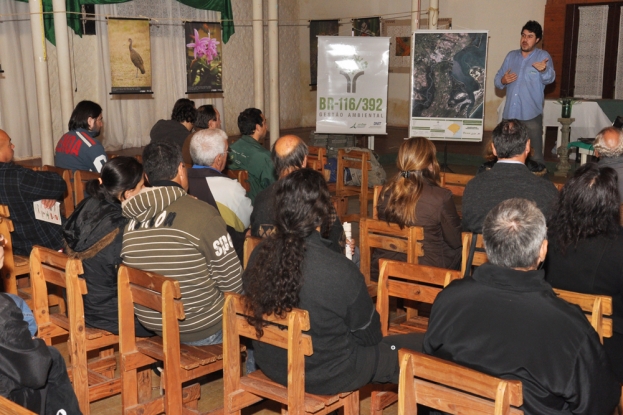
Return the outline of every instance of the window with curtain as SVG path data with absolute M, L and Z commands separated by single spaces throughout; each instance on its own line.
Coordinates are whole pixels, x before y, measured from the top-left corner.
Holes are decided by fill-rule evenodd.
M 623 20 L 621 16 L 623 8 L 623 1 L 613 1 L 596 5 L 576 4 L 567 4 L 565 28 L 565 49 L 563 59 L 563 70 L 560 77 L 561 83 L 561 96 L 567 96 L 592 99 L 623 99 Z

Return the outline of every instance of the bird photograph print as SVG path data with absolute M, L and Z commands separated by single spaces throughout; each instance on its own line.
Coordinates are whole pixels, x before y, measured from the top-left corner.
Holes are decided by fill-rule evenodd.
M 187 79 L 187 93 L 223 92 L 222 85 L 222 44 L 221 27 L 220 23 L 190 22 L 185 22 L 185 40 Z
M 108 31 L 111 73 L 112 94 L 136 93 L 152 93 L 151 50 L 149 24 L 149 19 L 128 19 L 108 18 Z

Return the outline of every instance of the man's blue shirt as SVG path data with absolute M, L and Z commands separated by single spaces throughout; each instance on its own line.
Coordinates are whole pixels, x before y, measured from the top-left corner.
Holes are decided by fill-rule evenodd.
M 521 50 L 514 50 L 508 53 L 494 80 L 496 88 L 501 89 L 507 88 L 506 102 L 503 114 L 504 119 L 530 120 L 543 113 L 544 93 L 544 87 L 555 81 L 555 73 L 551 57 L 548 52 L 537 48 L 524 59 Z M 504 86 L 500 80 L 509 69 L 517 75 L 517 80 Z M 533 67 L 533 63 L 542 61 L 548 57 L 546 68 L 542 73 Z

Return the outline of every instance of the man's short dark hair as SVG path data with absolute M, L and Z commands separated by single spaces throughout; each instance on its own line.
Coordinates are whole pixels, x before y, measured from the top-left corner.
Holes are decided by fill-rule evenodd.
M 195 123 L 197 116 L 197 112 L 194 101 L 184 98 L 177 100 L 172 110 L 171 119 L 181 123 L 186 122 Z
M 216 112 L 213 105 L 201 105 L 197 110 L 197 117 L 194 126 L 197 128 L 208 129 L 210 121 L 216 121 Z
M 525 199 L 513 198 L 502 202 L 494 207 L 487 215 L 483 224 L 483 236 L 486 252 L 490 263 L 507 268 L 528 268 L 536 265 L 539 258 L 541 246 L 547 235 L 547 230 L 545 218 L 534 202 Z
M 151 143 L 146 146 L 143 152 L 143 168 L 147 176 L 149 182 L 152 183 L 163 180 L 171 180 L 177 176 L 179 166 L 183 161 L 182 153 L 180 147 L 175 143 L 164 141 Z
M 256 125 L 260 125 L 263 126 L 262 112 L 258 109 L 254 108 L 248 108 L 239 114 L 238 121 L 238 126 L 241 134 L 246 135 L 252 135 L 256 128 Z
M 275 146 L 274 144 L 271 153 L 271 158 L 273 162 L 276 174 L 278 177 L 286 170 L 293 167 L 297 169 L 303 167 L 303 162 L 308 153 L 308 147 L 302 140 L 287 154 L 281 157 L 275 150 Z
M 493 131 L 492 136 L 493 143 L 498 159 L 504 159 L 511 158 L 519 155 L 524 152 L 529 137 L 526 128 L 519 120 L 513 119 L 505 120 L 498 124 Z
M 91 101 L 86 100 L 78 103 L 71 115 L 68 125 L 69 130 L 84 129 L 89 129 L 88 118 L 92 118 L 97 119 L 102 113 L 102 109 L 100 105 L 96 103 Z
M 524 30 L 534 33 L 537 39 L 541 40 L 543 34 L 541 25 L 537 22 L 532 20 L 530 20 L 523 26 L 521 32 L 523 33 Z

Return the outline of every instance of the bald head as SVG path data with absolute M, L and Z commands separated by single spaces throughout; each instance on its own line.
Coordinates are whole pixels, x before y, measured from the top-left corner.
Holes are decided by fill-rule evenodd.
M 601 157 L 617 157 L 623 155 L 623 130 L 612 126 L 602 129 L 595 138 L 594 148 L 597 154 Z
M 271 153 L 271 157 L 274 165 L 277 176 L 280 178 L 284 177 L 292 171 L 306 166 L 308 151 L 307 146 L 301 138 L 295 135 L 285 135 L 277 140 L 274 145 Z
M 14 147 L 9 136 L 5 131 L 0 129 L 0 162 L 5 163 L 11 162 L 13 160 L 14 152 Z

